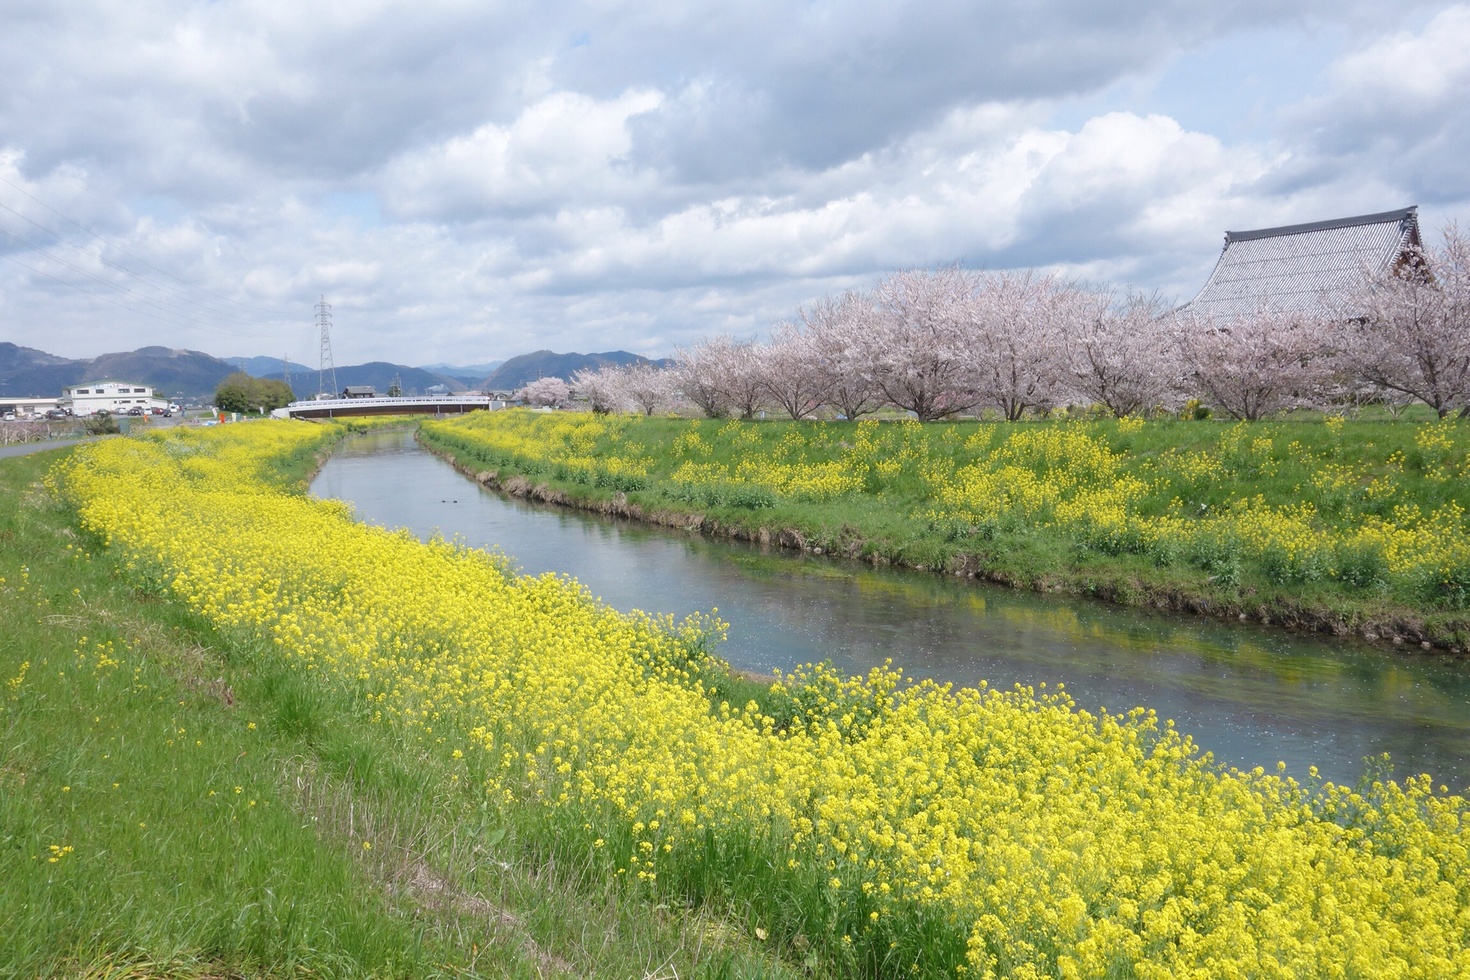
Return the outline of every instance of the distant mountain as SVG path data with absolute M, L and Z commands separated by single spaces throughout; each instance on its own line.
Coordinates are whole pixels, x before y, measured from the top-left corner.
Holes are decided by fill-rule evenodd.
M 284 358 L 259 356 L 253 357 L 233 356 L 222 359 L 255 378 L 266 378 L 283 379 Z M 301 373 L 305 371 L 305 364 L 290 362 L 292 373 Z
M 502 360 L 494 360 L 482 363 L 463 365 L 457 365 L 444 362 L 420 365 L 424 369 L 435 373 L 456 376 L 468 376 L 478 379 L 483 378 L 506 362 Z
M 454 390 L 474 388 L 489 374 L 504 363 L 501 359 L 478 364 L 456 365 L 442 362 L 414 367 L 403 365 L 392 365 L 394 369 L 404 375 L 403 385 L 406 391 L 414 386 L 422 389 L 435 384 L 445 384 Z M 258 356 L 254 357 L 234 356 L 223 359 L 254 377 L 279 379 L 283 377 L 283 359 L 278 357 Z M 365 371 L 375 378 L 383 361 L 337 368 L 339 387 L 345 384 L 341 379 L 344 372 L 352 373 L 355 378 Z M 310 388 L 314 394 L 317 384 L 317 370 L 308 364 L 293 362 L 289 365 L 293 376 L 311 376 Z M 421 375 L 412 372 L 425 372 L 436 379 L 428 382 Z M 352 382 L 356 384 L 376 384 L 369 380 Z M 419 380 L 412 385 L 408 379 L 411 375 Z
M 41 397 L 56 396 L 67 386 L 89 381 L 116 379 L 151 385 L 163 396 L 207 397 L 212 395 L 219 382 L 237 368 L 227 362 L 197 351 L 151 346 L 128 352 L 108 353 L 92 359 L 68 359 L 8 343 L 0 343 L 0 394 Z
M 608 365 L 627 365 L 639 363 L 651 363 L 666 367 L 668 360 L 652 361 L 645 357 L 621 350 L 608 352 L 583 354 L 575 353 L 558 354 L 549 350 L 542 350 L 508 359 L 477 387 L 490 391 L 514 391 L 541 377 L 556 377 L 569 381 L 577 371 L 585 369 L 595 370 Z
M 441 363 L 422 365 L 423 369 L 444 377 L 454 379 L 467 389 L 478 390 L 481 382 L 484 378 L 505 363 L 502 359 L 476 364 L 460 365 Z
M 393 364 L 386 362 L 370 362 L 366 364 L 336 368 L 338 391 L 349 385 L 372 385 L 379 393 L 386 393 L 396 376 L 405 394 L 424 394 L 431 386 L 442 385 L 452 391 L 462 391 L 467 387 L 464 383 L 448 376 L 419 368 Z M 316 383 L 316 373 L 312 371 L 311 378 L 313 389 Z
M 479 381 L 477 377 L 470 382 L 448 375 L 419 368 L 379 361 L 358 365 L 337 366 L 334 373 L 337 392 L 348 386 L 370 385 L 384 395 L 397 377 L 405 394 L 423 394 L 431 387 L 442 386 L 451 392 L 463 391 Z M 307 398 L 316 393 L 320 384 L 332 388 L 332 377 L 322 378 L 318 369 L 292 362 L 288 381 L 298 398 Z M 260 378 L 283 379 L 281 359 L 265 357 L 234 357 L 229 360 L 247 373 Z
M 19 397 L 49 397 L 59 395 L 64 387 L 81 382 L 85 362 L 64 358 L 35 349 L 6 342 L 0 344 L 0 394 Z
M 66 386 L 109 378 L 151 385 L 164 397 L 211 399 L 220 381 L 238 369 L 261 378 L 282 378 L 282 359 L 267 357 L 218 358 L 196 351 L 150 346 L 129 352 L 108 353 L 92 359 L 70 359 L 6 342 L 0 343 L 0 395 L 49 397 L 59 395 Z M 397 377 L 405 394 L 421 394 L 439 385 L 452 392 L 468 390 L 513 391 L 540 377 L 558 377 L 568 380 L 579 370 L 615 364 L 653 363 L 663 366 L 669 361 L 655 361 L 624 351 L 583 354 L 543 350 L 499 362 L 468 366 L 434 365 L 444 370 L 432 370 L 382 362 L 336 367 L 336 390 L 352 385 L 371 385 L 384 394 Z M 292 362 L 289 382 L 298 398 L 308 398 L 318 390 L 318 370 Z M 487 378 L 474 370 L 495 365 Z
M 94 380 L 98 378 L 112 378 L 137 381 L 154 386 L 161 395 L 212 396 L 218 384 L 235 369 L 222 359 L 197 351 L 151 346 L 128 352 L 104 354 L 88 363 L 88 377 L 79 380 Z

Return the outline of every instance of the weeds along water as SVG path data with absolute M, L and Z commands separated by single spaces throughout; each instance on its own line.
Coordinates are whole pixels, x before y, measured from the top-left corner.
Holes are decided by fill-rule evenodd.
M 310 500 L 272 475 L 277 460 L 310 458 L 329 436 L 305 423 L 263 423 L 108 442 L 76 451 L 48 481 L 126 581 L 154 581 L 160 600 L 228 638 L 235 655 L 374 730 L 373 742 L 420 754 L 436 806 L 455 815 L 455 840 L 474 839 L 483 852 L 510 844 L 602 884 L 622 903 L 740 911 L 752 933 L 789 961 L 843 974 L 957 976 L 1452 976 L 1470 971 L 1470 828 L 1465 801 L 1419 780 L 1304 785 L 1265 771 L 1227 772 L 1203 761 L 1188 738 L 1142 709 L 1119 716 L 1080 711 L 1063 696 L 905 685 L 892 670 L 846 679 L 816 667 L 741 701 L 715 689 L 722 672 L 707 650 L 719 623 L 616 614 L 564 579 L 517 577 L 487 554 L 354 524 L 340 505 Z M 308 745 L 325 735 L 290 711 L 280 725 Z M 374 771 L 372 763 L 347 746 L 342 772 Z M 27 711 L 29 673 L 10 692 Z
M 1436 644 L 1450 649 L 1470 647 L 1470 426 L 1457 421 L 1362 421 L 1333 417 L 1263 423 L 1075 419 L 1034 423 L 750 422 L 508 411 L 424 424 L 421 437 L 430 446 L 522 493 L 537 484 L 569 499 L 667 520 L 671 513 L 692 514 L 707 530 L 915 567 L 986 576 L 1026 587 L 1101 596 L 1113 600 Z

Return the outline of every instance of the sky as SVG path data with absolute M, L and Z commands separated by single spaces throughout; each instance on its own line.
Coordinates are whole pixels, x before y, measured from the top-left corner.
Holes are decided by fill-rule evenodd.
M 1224 233 L 1417 206 L 1427 241 L 1470 215 L 1470 3 L 1364 0 L 884 0 L 682 3 L 497 0 L 0 0 L 0 340 L 75 358 L 155 344 L 228 356 L 282 356 L 314 368 L 321 354 L 316 304 L 328 302 L 335 363 L 476 364 L 531 351 L 630 351 L 656 357 L 715 334 L 756 340 L 818 298 L 872 286 L 893 270 L 954 264 L 987 269 L 1036 268 L 1185 301 L 1201 287 L 1220 252 Z

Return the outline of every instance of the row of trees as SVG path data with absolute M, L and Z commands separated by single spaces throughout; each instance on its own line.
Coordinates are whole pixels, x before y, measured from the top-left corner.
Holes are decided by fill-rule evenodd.
M 1172 310 L 1156 296 L 1120 294 L 1040 272 L 977 272 L 954 268 L 894 273 L 869 292 L 852 292 L 802 308 L 796 320 L 778 324 L 766 345 L 718 336 L 677 351 L 675 366 L 665 371 L 648 365 L 578 372 L 571 386 L 598 411 L 658 411 L 684 405 L 711 417 L 751 417 L 765 410 L 801 419 L 826 411 L 854 419 L 891 406 L 928 421 L 990 409 L 1009 419 L 1070 404 L 1101 405 L 1119 417 L 1199 400 L 1238 418 L 1257 419 L 1294 406 L 1374 399 L 1396 406 L 1420 400 L 1441 414 L 1470 410 L 1470 243 L 1451 225 L 1441 248 L 1417 252 L 1405 263 L 1364 277 L 1359 287 L 1335 298 L 1329 314 L 1287 313 L 1267 308 L 1227 317 Z

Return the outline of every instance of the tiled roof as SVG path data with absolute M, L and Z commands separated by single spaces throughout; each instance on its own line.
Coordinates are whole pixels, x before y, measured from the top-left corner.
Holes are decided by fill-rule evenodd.
M 1326 312 L 1333 296 L 1357 283 L 1365 269 L 1377 271 L 1398 260 L 1408 248 L 1420 245 L 1416 205 L 1402 209 L 1363 216 L 1241 232 L 1227 232 L 1223 251 L 1207 283 L 1185 308 L 1193 312 L 1232 315 L 1269 307 L 1284 312 Z

